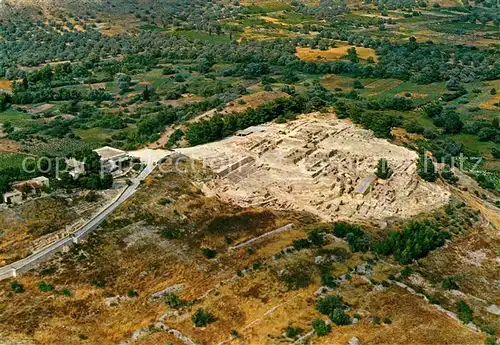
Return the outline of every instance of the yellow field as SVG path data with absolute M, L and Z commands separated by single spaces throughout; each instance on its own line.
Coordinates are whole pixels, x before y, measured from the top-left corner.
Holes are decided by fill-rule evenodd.
M 8 80 L 0 79 L 0 91 L 3 92 L 11 93 L 12 91 L 12 81 Z
M 226 107 L 225 111 L 230 113 L 235 112 L 237 113 L 242 112 L 250 108 L 254 108 L 277 99 L 280 98 L 286 98 L 290 96 L 284 92 L 278 91 L 270 91 L 272 92 L 263 91 L 261 92 L 259 92 L 241 97 L 240 100 L 244 100 L 244 104 L 239 104 L 237 100 L 232 103 Z
M 335 88 L 339 88 L 352 87 L 352 83 L 353 83 L 355 79 L 354 78 L 335 75 L 331 74 L 333 75 L 325 75 L 320 81 L 321 85 L 330 90 L 334 90 Z
M 483 93 L 479 98 L 479 102 L 480 102 L 479 106 L 483 109 L 490 110 L 499 110 L 500 108 L 493 104 L 500 103 L 500 80 L 492 80 L 494 81 L 490 81 L 486 84 L 488 85 L 483 92 Z M 496 95 L 492 95 L 491 96 L 490 91 L 493 87 L 497 90 L 497 94 Z
M 339 60 L 347 54 L 348 49 L 355 46 L 346 45 L 346 46 L 335 47 L 325 51 L 317 49 L 305 48 L 297 48 L 296 55 L 301 59 L 307 61 L 332 61 Z M 374 49 L 361 47 L 355 47 L 358 55 L 362 59 L 367 59 L 368 57 L 372 57 L 377 60 Z
M 495 94 L 497 95 L 492 96 L 492 98 L 487 101 L 480 104 L 480 107 L 484 109 L 491 110 L 497 110 L 500 108 L 496 106 L 493 104 L 500 103 L 500 93 Z
M 294 37 L 299 35 L 294 32 L 282 29 L 268 29 L 260 28 L 246 27 L 240 39 L 240 42 L 244 38 L 248 40 L 270 40 L 274 39 L 278 37 L 284 38 L 289 37 Z

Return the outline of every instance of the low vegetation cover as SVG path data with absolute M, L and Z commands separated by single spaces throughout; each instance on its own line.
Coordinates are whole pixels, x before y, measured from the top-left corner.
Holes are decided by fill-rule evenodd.
M 323 222 L 307 213 L 292 212 L 284 200 L 279 211 L 266 208 L 269 198 L 246 209 L 205 196 L 200 186 L 214 177 L 194 164 L 171 167 L 147 179 L 136 194 L 102 225 L 102 230 L 65 253 L 58 254 L 40 269 L 0 285 L 0 343 L 4 333 L 16 340 L 28 336 L 38 343 L 120 343 L 129 341 L 205 343 L 290 343 L 294 341 L 340 343 L 395 343 L 397 338 L 413 343 L 494 343 L 500 330 L 494 284 L 498 220 L 500 137 L 500 33 L 497 0 L 460 1 L 366 0 L 362 2 L 327 0 L 245 1 L 196 0 L 134 1 L 123 0 L 67 2 L 52 0 L 40 7 L 36 2 L 5 0 L 0 3 L 0 194 L 12 190 L 13 182 L 44 176 L 50 178 L 50 186 L 42 191 L 62 194 L 18 208 L 2 204 L 2 224 L 16 224 L 16 231 L 0 230 L 0 266 L 15 261 L 65 234 L 83 214 L 73 192 L 85 190 L 84 204 L 96 206 L 113 183 L 112 175 L 100 172 L 100 157 L 91 150 L 106 145 L 129 151 L 146 148 L 176 149 L 218 141 L 247 128 L 271 122 L 287 123 L 304 113 L 335 113 L 337 117 L 372 131 L 376 137 L 414 149 L 419 185 L 443 184 L 452 196 L 448 206 L 410 219 L 388 219 L 378 223 Z M 389 184 L 400 169 L 387 156 L 369 168 L 379 184 Z M 86 173 L 74 180 L 69 174 L 56 175 L 55 167 L 69 157 L 85 161 Z M 289 224 L 293 227 L 240 248 L 240 244 Z M 439 304 L 459 320 L 446 316 L 429 304 Z M 46 156 L 39 168 L 30 162 Z M 140 164 L 129 166 L 134 173 L 142 169 Z M 27 239 L 35 239 L 28 247 L 20 244 Z M 359 209 L 371 206 L 360 200 Z

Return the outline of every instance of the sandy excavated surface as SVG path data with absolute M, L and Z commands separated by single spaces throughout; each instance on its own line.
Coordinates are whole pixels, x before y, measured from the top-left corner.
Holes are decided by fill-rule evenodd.
M 291 209 L 306 210 L 326 220 L 348 219 L 381 220 L 390 217 L 407 217 L 439 207 L 448 201 L 449 193 L 440 185 L 422 181 L 416 174 L 417 153 L 392 144 L 386 140 L 375 138 L 371 131 L 361 129 L 347 121 L 338 119 L 332 114 L 309 114 L 286 124 L 274 124 L 258 127 L 248 136 L 236 136 L 214 143 L 176 150 L 189 157 L 201 160 L 218 174 L 218 178 L 208 182 L 203 187 L 205 191 L 215 193 L 221 198 L 243 206 L 266 206 L 281 209 Z M 356 189 L 366 177 L 373 176 L 379 158 L 386 158 L 395 174 L 387 181 L 375 179 L 366 193 L 358 193 Z

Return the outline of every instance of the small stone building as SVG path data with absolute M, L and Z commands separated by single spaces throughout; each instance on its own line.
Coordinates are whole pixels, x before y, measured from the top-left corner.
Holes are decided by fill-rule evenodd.
M 4 203 L 9 204 L 18 204 L 22 202 L 23 200 L 23 196 L 22 192 L 18 191 L 19 190 L 15 190 L 13 191 L 4 193 L 3 195 L 3 199 Z

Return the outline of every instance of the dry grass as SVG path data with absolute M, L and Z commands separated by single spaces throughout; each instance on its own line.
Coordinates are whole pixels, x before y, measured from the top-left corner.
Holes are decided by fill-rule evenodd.
M 355 78 L 341 76 L 330 74 L 332 75 L 325 75 L 320 81 L 321 85 L 330 90 L 333 90 L 337 88 L 342 88 L 340 89 L 348 88 L 352 88 L 353 83 L 355 79 Z
M 5 138 L 0 138 L 0 152 L 8 152 L 19 153 L 21 148 L 21 146 L 18 142 Z
M 260 18 L 264 20 L 269 23 L 276 24 L 284 25 L 285 26 L 289 26 L 289 24 L 287 23 L 282 22 L 280 19 L 268 16 L 261 16 Z
M 355 47 L 358 55 L 362 59 L 367 59 L 369 56 L 377 60 L 375 50 L 368 48 L 345 45 L 346 46 L 341 46 L 324 50 L 308 48 L 304 47 L 300 47 L 296 49 L 296 56 L 303 60 L 308 61 L 334 61 L 338 60 L 342 58 L 347 54 L 347 50 L 352 47 Z
M 274 229 L 284 224 L 309 222 L 312 218 L 292 212 L 274 212 L 263 210 L 243 210 L 221 203 L 214 198 L 205 198 L 189 180 L 206 176 L 196 167 L 180 164 L 187 169 L 185 174 L 156 174 L 135 197 L 110 218 L 105 230 L 89 238 L 88 242 L 60 258 L 48 263 L 43 267 L 57 267 L 57 273 L 42 277 L 35 273 L 27 274 L 19 278 L 26 288 L 25 294 L 6 297 L 10 288 L 7 282 L 0 284 L 0 300 L 4 307 L 0 316 L 0 330 L 9 334 L 28 334 L 40 343 L 49 344 L 79 344 L 79 334 L 87 335 L 89 344 L 116 343 L 131 336 L 134 330 L 148 326 L 169 310 L 162 302 L 152 303 L 147 300 L 151 294 L 174 284 L 185 283 L 185 288 L 180 297 L 187 300 L 199 297 L 223 280 L 231 278 L 237 271 L 249 266 L 268 252 L 264 250 L 250 256 L 245 250 L 232 253 L 227 251 L 228 246 L 224 237 L 229 236 L 237 242 Z M 213 339 L 209 333 L 193 328 L 189 314 L 202 304 L 195 304 L 192 310 L 186 310 L 188 318 L 178 325 L 176 320 L 166 322 L 172 326 L 185 325 L 194 339 Z M 73 297 L 64 297 L 58 293 L 41 293 L 37 287 L 37 282 L 42 280 L 52 282 L 60 293 L 64 287 L 72 291 Z M 125 296 L 130 288 L 139 291 L 139 297 L 126 300 L 114 307 L 106 307 L 105 298 L 118 295 Z M 206 245 L 217 247 L 217 261 L 209 261 L 202 254 L 200 249 Z M 166 229 L 181 230 L 184 234 L 180 240 L 168 240 L 159 234 Z M 156 202 L 160 198 L 171 198 L 172 204 L 160 205 Z M 103 281 L 104 288 L 95 287 L 91 284 L 92 280 Z M 124 227 L 131 220 L 134 224 Z M 224 316 L 217 314 L 222 322 Z
M 230 103 L 225 109 L 225 113 L 233 113 L 231 112 L 240 113 L 250 108 L 255 108 L 267 103 L 271 102 L 279 98 L 286 98 L 290 97 L 288 94 L 280 91 L 263 91 L 243 96 Z
M 496 104 L 500 103 L 500 93 L 497 93 L 497 94 L 491 97 L 488 101 L 480 103 L 480 107 L 484 109 L 491 110 L 499 110 L 500 108 Z
M 37 200 L 31 201 L 17 207 L 4 210 L 0 212 L 0 227 L 2 230 L 2 236 L 0 246 L 0 264 L 3 265 L 14 261 L 27 255 L 34 240 L 45 234 L 63 229 L 67 225 L 71 223 L 77 216 L 63 199 L 55 198 L 43 198 Z
M 171 310 L 162 300 L 155 302 L 148 300 L 151 294 L 176 284 L 184 284 L 184 290 L 178 294 L 181 299 L 195 303 L 164 320 L 165 324 L 182 332 L 197 343 L 216 344 L 225 340 L 230 344 L 271 344 L 290 343 L 281 336 L 288 323 L 310 331 L 312 318 L 326 318 L 316 311 L 314 291 L 320 287 L 319 273 L 314 275 L 310 286 L 296 291 L 288 290 L 275 274 L 285 261 L 272 261 L 271 257 L 296 239 L 305 237 L 310 230 L 324 225 L 306 214 L 258 209 L 242 209 L 202 195 L 196 184 L 211 177 L 210 171 L 202 171 L 198 163 L 187 161 L 179 164 L 179 173 L 172 172 L 173 165 L 167 161 L 162 173 L 157 170 L 138 193 L 109 219 L 105 227 L 69 253 L 46 263 L 43 268 L 55 267 L 57 272 L 41 277 L 40 270 L 21 276 L 18 280 L 24 285 L 26 293 L 9 296 L 10 288 L 7 281 L 0 284 L 0 331 L 10 335 L 28 336 L 43 344 L 81 344 L 80 335 L 87 336 L 86 344 L 104 344 L 117 343 L 130 338 L 135 330 L 148 327 Z M 335 327 L 327 338 L 313 338 L 313 344 L 344 344 L 355 335 L 364 344 L 481 344 L 485 338 L 440 313 L 422 299 L 395 287 L 380 292 L 360 276 L 353 275 L 352 281 L 344 283 L 335 290 L 351 307 L 349 314 L 360 313 L 363 317 L 358 325 Z M 227 236 L 236 244 L 288 223 L 297 224 L 294 229 L 266 239 L 253 245 L 254 253 L 249 253 L 246 248 L 228 252 Z M 333 262 L 332 273 L 339 275 L 368 259 L 369 254 L 355 253 Z M 194 328 L 190 316 L 200 307 L 210 311 L 218 320 L 204 328 Z M 165 332 L 151 332 L 140 339 L 137 344 L 181 343 Z M 286 261 L 302 260 L 310 263 L 311 271 L 317 271 L 317 266 L 313 264 L 316 252 L 312 249 L 289 255 Z M 117 295 L 126 296 L 129 289 L 135 289 L 140 296 L 124 300 L 116 306 L 106 306 L 106 299 Z M 374 270 L 376 280 L 384 280 L 395 268 L 385 263 L 378 263 Z M 39 291 L 37 284 L 40 280 L 53 283 L 58 292 L 46 293 Z M 183 234 L 180 239 L 168 240 L 160 234 L 167 229 L 180 230 Z M 235 278 L 236 272 L 257 262 L 266 262 L 262 268 L 251 270 L 241 277 Z M 216 259 L 208 260 L 200 252 L 205 245 L 218 249 Z M 370 320 L 375 316 L 392 318 L 392 325 L 373 325 Z M 333 240 L 324 249 L 347 246 L 342 241 Z M 60 292 L 66 288 L 72 292 L 72 297 L 64 297 Z M 158 201 L 167 198 L 172 202 L 161 206 Z M 96 287 L 91 281 L 102 281 L 104 287 Z M 242 337 L 230 339 L 235 329 Z
M 369 287 L 364 287 L 352 294 L 356 296 L 361 296 L 355 303 L 355 308 L 369 311 L 367 318 L 362 318 L 360 323 L 354 326 L 335 327 L 331 334 L 324 338 L 316 338 L 315 344 L 345 344 L 351 337 L 359 337 L 361 344 L 468 344 L 482 344 L 485 336 L 473 332 L 464 326 L 439 312 L 421 298 L 410 294 L 404 290 L 394 287 L 382 292 L 370 291 Z M 371 317 L 389 317 L 392 321 L 392 325 L 375 325 L 371 323 Z M 346 286 L 345 293 L 354 291 L 351 286 Z
M 249 40 L 270 40 L 278 38 L 286 38 L 299 36 L 300 34 L 287 30 L 281 29 L 270 29 L 254 27 L 246 27 L 240 38 L 240 42 L 243 38 Z
M 0 79 L 0 92 L 12 93 L 12 86 L 13 82 L 9 80 Z

